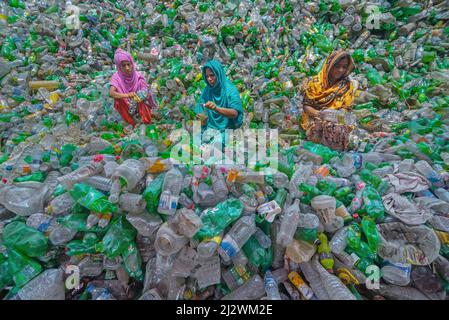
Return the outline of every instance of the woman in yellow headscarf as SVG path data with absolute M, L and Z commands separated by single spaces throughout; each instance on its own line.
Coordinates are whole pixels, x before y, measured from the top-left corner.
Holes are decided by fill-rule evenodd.
M 333 149 L 340 150 L 347 150 L 349 143 L 349 135 L 354 127 L 349 125 L 335 123 L 321 119 L 322 111 L 328 109 L 349 109 L 353 103 L 356 87 L 353 82 L 348 77 L 352 72 L 354 68 L 354 63 L 352 58 L 347 52 L 341 51 L 335 51 L 328 56 L 321 70 L 318 75 L 311 78 L 305 83 L 304 92 L 304 112 L 302 115 L 302 127 L 306 131 L 307 139 L 317 143 L 321 143 Z

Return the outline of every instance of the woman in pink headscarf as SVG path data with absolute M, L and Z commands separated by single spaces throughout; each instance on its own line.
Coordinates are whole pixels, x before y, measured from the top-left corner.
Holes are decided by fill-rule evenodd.
M 114 56 L 114 60 L 117 70 L 110 82 L 110 96 L 115 99 L 114 107 L 126 122 L 134 126 L 135 125 L 133 117 L 129 112 L 130 103 L 127 99 L 132 99 L 137 102 L 137 110 L 143 121 L 146 124 L 151 123 L 152 112 L 151 110 L 157 107 L 154 99 L 151 94 L 147 95 L 146 100 L 142 101 L 136 93 L 142 90 L 148 90 L 148 85 L 142 75 L 137 71 L 131 54 L 121 49 L 117 49 Z

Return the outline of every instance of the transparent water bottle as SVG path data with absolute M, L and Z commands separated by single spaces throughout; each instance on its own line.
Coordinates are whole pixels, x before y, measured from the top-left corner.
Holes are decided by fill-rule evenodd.
M 343 284 L 339 278 L 331 274 L 320 264 L 318 256 L 315 256 L 313 260 L 312 259 L 312 264 L 315 270 L 320 275 L 323 286 L 326 290 L 331 300 L 356 300 L 356 298 L 350 290 Z
M 64 272 L 60 269 L 48 269 L 29 282 L 22 288 L 20 290 L 11 300 L 65 300 L 65 290 L 64 286 L 63 277 Z
M 213 255 L 220 245 L 222 240 L 223 234 L 218 235 L 212 238 L 203 240 L 202 242 L 198 244 L 197 251 L 199 256 L 203 258 L 205 258 L 209 257 Z
M 348 227 L 344 227 L 336 232 L 332 237 L 330 241 L 329 240 L 329 245 L 332 252 L 338 254 L 343 252 L 347 245 Z
M 164 223 L 160 228 L 157 233 L 155 242 L 154 246 L 158 254 L 165 256 L 169 256 L 181 250 L 184 245 L 188 242 L 188 238 L 177 234 L 169 227 L 167 223 Z
M 112 180 L 106 177 L 98 176 L 93 176 L 88 178 L 83 182 L 98 190 L 110 192 L 112 185 Z
M 71 211 L 75 205 L 75 200 L 71 197 L 70 193 L 67 192 L 53 199 L 46 208 L 46 212 L 53 215 L 57 216 L 58 215 L 62 215 Z
M 272 271 L 267 271 L 265 274 L 264 281 L 265 289 L 268 301 L 269 300 L 281 300 L 281 297 L 279 291 L 278 285 L 271 272 Z
M 119 166 L 115 170 L 113 177 L 117 178 L 121 178 L 125 185 L 126 186 L 122 187 L 128 191 L 130 191 L 135 188 L 138 182 L 144 177 L 145 173 L 145 167 L 142 162 L 134 159 L 127 159 Z
M 183 181 L 183 176 L 178 167 L 179 166 L 175 166 L 167 172 L 165 176 L 162 188 L 163 191 L 170 191 L 171 195 L 175 196 L 179 196 L 182 187 Z
M 260 298 L 265 295 L 265 288 L 263 279 L 257 274 L 251 277 L 247 282 L 232 292 L 222 298 L 222 300 L 256 300 Z
M 277 243 L 283 246 L 287 247 L 292 241 L 299 222 L 300 217 L 299 204 L 299 199 L 296 199 L 292 205 L 286 210 L 282 217 L 280 229 L 276 239 Z
M 236 254 L 256 231 L 255 214 L 249 216 L 244 216 L 234 223 L 230 230 L 223 239 L 220 246 L 218 250 L 220 254 L 225 260 L 229 260 L 233 258 Z

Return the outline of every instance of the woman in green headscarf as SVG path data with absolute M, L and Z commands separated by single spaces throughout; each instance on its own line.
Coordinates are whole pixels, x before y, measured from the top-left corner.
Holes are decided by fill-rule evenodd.
M 242 104 L 238 90 L 226 76 L 225 72 L 221 64 L 215 60 L 210 60 L 202 67 L 202 74 L 203 78 L 206 83 L 206 87 L 203 91 L 199 102 L 194 110 L 199 120 L 205 114 L 207 117 L 203 123 L 208 128 L 219 130 L 232 129 L 237 129 L 242 125 L 243 119 L 243 111 Z

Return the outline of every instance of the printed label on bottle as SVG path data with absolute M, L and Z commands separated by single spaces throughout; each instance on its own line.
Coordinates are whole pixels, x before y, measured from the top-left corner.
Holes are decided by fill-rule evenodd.
M 211 238 L 206 238 L 202 241 L 207 242 L 214 242 L 218 244 L 219 245 L 222 241 L 222 237 L 220 236 L 216 236 Z
M 232 259 L 237 253 L 240 249 L 235 241 L 232 237 L 228 236 L 226 236 L 221 243 L 221 244 L 218 250 L 220 254 L 230 258 Z
M 445 232 L 436 230 L 434 230 L 438 237 L 441 242 L 446 245 L 449 245 L 449 234 Z
M 282 212 L 282 210 L 275 200 L 274 202 L 274 200 L 267 203 L 263 204 L 257 208 L 259 215 L 263 217 L 267 221 L 271 223 L 272 223 L 277 215 Z
M 343 218 L 344 220 L 352 218 L 351 217 L 351 216 L 347 209 L 344 205 L 339 206 L 341 207 L 336 208 L 335 215 Z
M 386 260 L 384 266 L 391 266 L 402 271 L 406 277 L 409 277 L 411 273 L 411 264 L 396 263 Z
M 313 297 L 313 293 L 310 288 L 306 285 L 304 281 L 297 272 L 291 272 L 288 276 L 290 280 L 293 284 L 301 293 L 307 300 L 309 300 Z
M 356 169 L 360 169 L 362 167 L 363 159 L 362 160 L 362 155 L 356 152 L 354 153 L 352 153 L 352 155 L 354 166 Z

